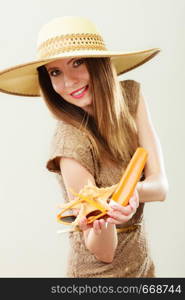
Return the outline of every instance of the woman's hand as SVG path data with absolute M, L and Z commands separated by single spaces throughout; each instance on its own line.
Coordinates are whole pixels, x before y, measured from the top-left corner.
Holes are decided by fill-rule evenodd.
M 104 229 L 107 227 L 107 222 L 113 224 L 117 225 L 118 224 L 122 224 L 130 220 L 132 217 L 136 212 L 139 205 L 139 194 L 137 190 L 137 188 L 136 187 L 132 196 L 129 201 L 129 203 L 127 206 L 123 206 L 117 202 L 111 201 L 110 200 L 110 204 L 111 210 L 107 212 L 107 214 L 105 218 L 98 219 L 93 222 L 89 224 L 87 223 L 87 219 L 85 216 L 80 219 L 79 226 L 82 231 L 92 228 L 93 228 L 95 234 L 99 235 L 102 231 Z
M 110 201 L 110 204 L 111 210 L 107 212 L 107 215 L 110 217 L 106 219 L 108 223 L 116 224 L 122 224 L 130 220 L 135 213 L 139 205 L 139 195 L 136 187 L 132 196 L 129 201 L 129 203 L 127 206 L 123 206 L 120 204 L 114 201 Z
M 118 242 L 117 232 L 116 229 L 116 225 L 108 223 L 103 219 L 102 218 L 95 221 L 89 224 L 87 224 L 87 217 L 82 217 L 79 223 L 80 228 L 83 230 L 83 233 L 85 244 L 88 250 L 94 255 L 95 255 L 96 259 L 103 262 L 110 263 L 113 261 L 114 255 Z
M 88 229 L 93 228 L 95 233 L 98 234 L 100 234 L 102 229 L 105 228 L 106 224 L 105 220 L 103 219 L 96 220 L 93 222 L 89 224 L 86 222 L 88 221 L 86 217 L 87 216 L 83 216 L 80 220 L 78 226 L 79 224 L 80 229 L 83 231 L 87 230 Z M 75 208 L 71 211 L 73 211 L 73 215 L 77 216 L 79 212 L 79 209 L 75 209 Z
M 93 222 L 89 224 L 87 224 L 87 219 L 84 215 L 84 217 L 82 217 L 79 223 L 79 225 L 80 229 L 84 231 L 85 230 L 92 228 L 93 228 L 95 234 L 97 235 L 101 234 L 102 230 L 106 228 L 106 223 L 105 219 L 100 219 L 96 220 Z

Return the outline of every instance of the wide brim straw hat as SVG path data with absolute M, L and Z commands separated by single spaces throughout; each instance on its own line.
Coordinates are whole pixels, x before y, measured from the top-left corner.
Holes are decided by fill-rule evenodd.
M 110 57 L 116 69 L 118 75 L 125 73 L 147 62 L 162 50 L 158 48 L 153 48 L 145 50 L 128 52 L 120 51 L 111 51 L 106 48 L 105 43 L 101 34 L 94 24 L 89 20 L 83 17 L 67 16 L 66 17 L 56 18 L 43 26 L 38 35 L 36 55 L 36 59 L 29 62 L 11 67 L 0 72 L 0 91 L 5 93 L 23 96 L 41 96 L 40 91 L 37 68 L 50 62 L 65 58 L 84 57 Z

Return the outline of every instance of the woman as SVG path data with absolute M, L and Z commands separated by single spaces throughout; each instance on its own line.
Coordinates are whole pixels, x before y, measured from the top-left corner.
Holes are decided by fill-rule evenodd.
M 3 71 L 0 75 L 0 87 L 2 92 L 27 96 L 42 96 L 51 113 L 58 121 L 56 131 L 53 137 L 51 154 L 47 163 L 48 170 L 57 173 L 57 177 L 64 193 L 65 200 L 70 201 L 75 198 L 70 189 L 78 192 L 86 185 L 87 181 L 99 188 L 117 184 L 138 145 L 148 150 L 149 156 L 143 174 L 128 205 L 124 207 L 116 203 L 110 204 L 111 208 L 106 219 L 102 218 L 95 221 L 89 225 L 85 216 L 79 221 L 80 230 L 69 234 L 71 246 L 69 257 L 67 276 L 72 277 L 155 277 L 155 271 L 154 264 L 151 258 L 144 227 L 143 211 L 145 202 L 165 200 L 168 188 L 161 147 L 152 123 L 147 105 L 143 97 L 140 84 L 133 80 L 125 80 L 120 83 L 117 76 L 146 62 L 159 52 L 159 49 L 153 49 L 132 53 L 127 53 L 108 51 L 99 32 L 89 20 L 79 17 L 65 17 L 52 20 L 41 29 L 38 40 L 38 60 Z

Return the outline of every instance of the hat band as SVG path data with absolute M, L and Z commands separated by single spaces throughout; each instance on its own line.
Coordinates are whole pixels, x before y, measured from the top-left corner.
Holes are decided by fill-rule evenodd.
M 43 59 L 52 57 L 61 53 L 74 51 L 83 50 L 101 50 L 105 51 L 107 50 L 105 46 L 105 44 L 101 36 L 97 34 L 67 34 L 65 35 L 57 36 L 53 38 L 49 39 L 45 41 L 38 47 L 37 51 L 37 55 L 39 59 Z

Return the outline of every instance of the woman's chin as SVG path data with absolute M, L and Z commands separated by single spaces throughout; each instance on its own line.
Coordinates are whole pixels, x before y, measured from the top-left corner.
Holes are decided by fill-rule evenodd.
M 92 115 L 93 115 L 93 112 L 92 105 L 91 105 L 81 108 L 88 113 Z

